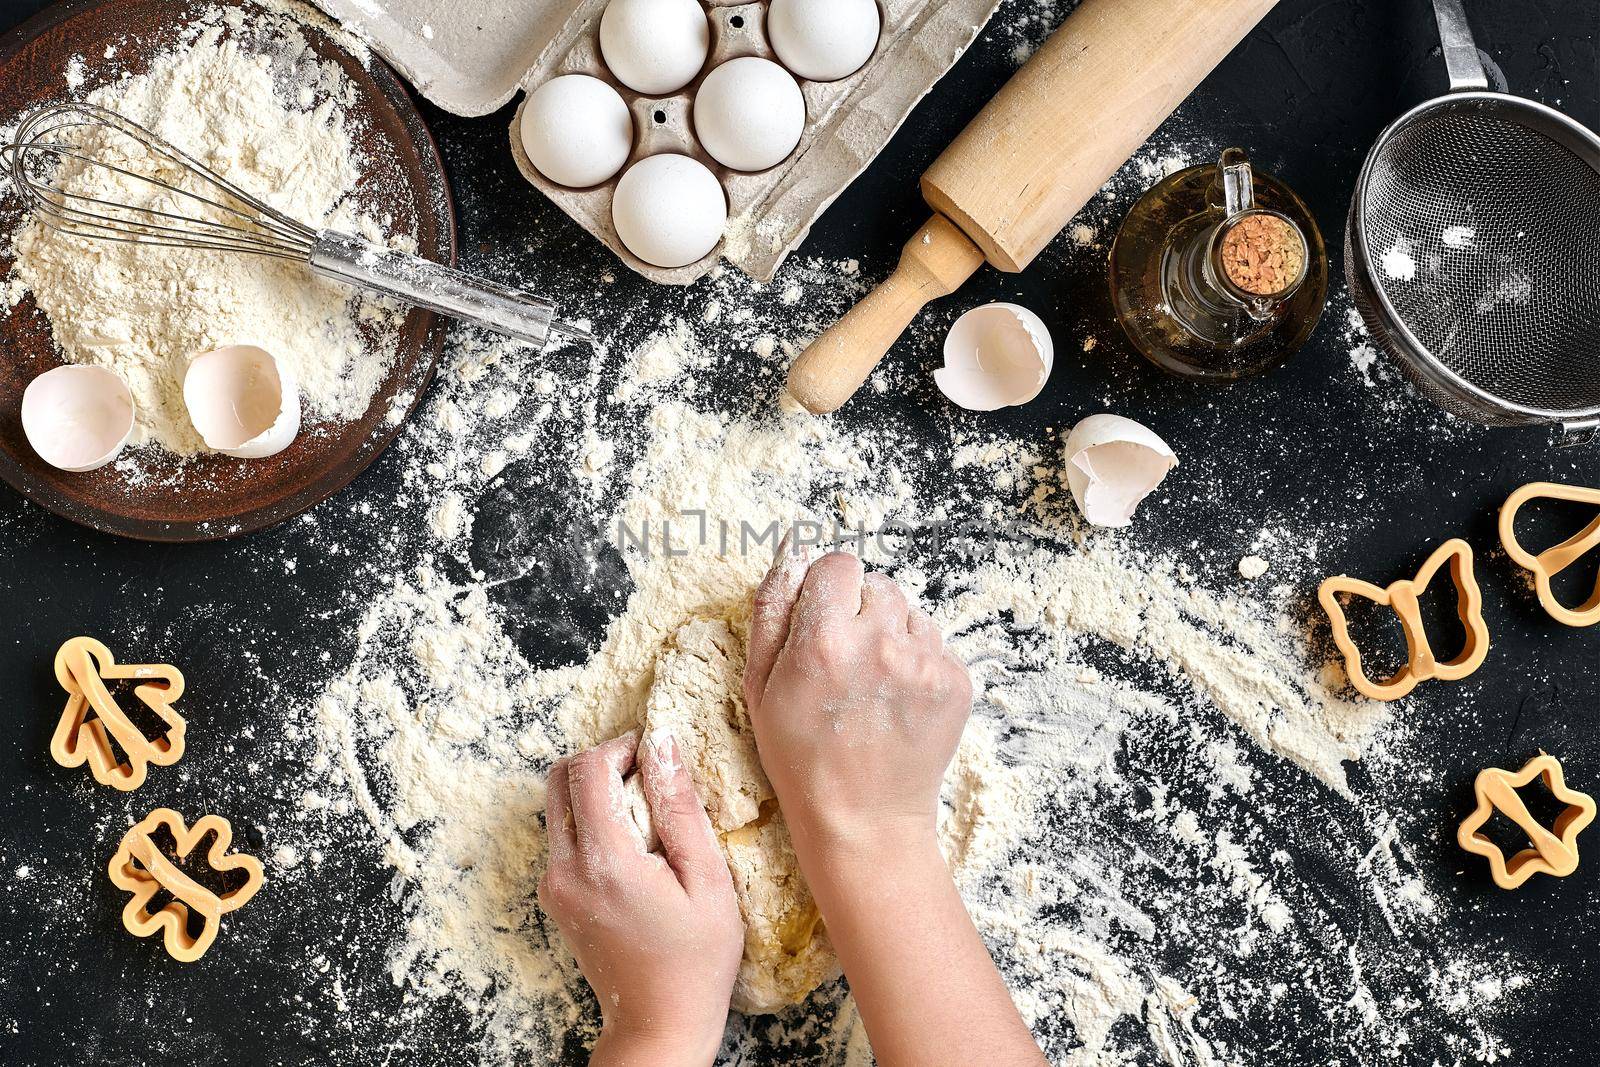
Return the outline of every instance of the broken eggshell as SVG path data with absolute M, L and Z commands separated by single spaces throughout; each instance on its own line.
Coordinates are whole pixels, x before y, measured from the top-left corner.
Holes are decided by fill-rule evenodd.
M 297 384 L 268 351 L 253 345 L 234 345 L 197 356 L 188 366 L 183 385 L 184 401 L 192 424 L 208 447 L 229 456 L 244 459 L 266 458 L 287 448 L 299 431 L 300 403 Z
M 951 328 L 944 345 L 945 365 L 933 373 L 940 391 L 954 403 L 969 410 L 988 411 L 1027 403 L 1040 394 L 1053 368 L 1053 341 L 1043 321 L 1028 309 L 1011 303 L 995 303 L 976 308 L 962 315 Z
M 121 377 L 109 369 L 95 366 L 71 365 L 58 367 L 37 376 L 24 390 L 20 415 L 25 436 L 37 454 L 52 467 L 73 472 L 88 472 L 112 462 L 130 439 L 135 425 L 134 406 L 130 389 Z
M 1135 421 L 1113 414 L 1097 414 L 1080 421 L 1069 434 L 1064 451 L 1065 470 L 1068 486 L 1084 517 L 1093 525 L 1107 527 L 1128 527 L 1139 504 L 1162 483 L 1168 472 L 1179 464 L 1174 452 L 1158 435 Z

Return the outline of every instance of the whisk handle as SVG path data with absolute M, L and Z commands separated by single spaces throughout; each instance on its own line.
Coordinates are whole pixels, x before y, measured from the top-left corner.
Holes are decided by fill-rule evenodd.
M 315 274 L 399 299 L 541 347 L 549 338 L 554 309 L 550 302 L 509 287 L 497 284 L 407 253 L 377 245 L 334 231 L 321 231 L 317 236 L 308 262 Z

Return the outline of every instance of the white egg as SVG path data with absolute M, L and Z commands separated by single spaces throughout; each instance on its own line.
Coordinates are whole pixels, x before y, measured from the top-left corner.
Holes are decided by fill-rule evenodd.
M 674 268 L 692 263 L 711 253 L 721 238 L 727 223 L 727 198 L 715 175 L 700 162 L 684 155 L 664 154 L 641 159 L 625 173 L 616 188 L 612 207 L 614 225 L 624 245 L 638 258 L 659 267 Z
M 183 381 L 183 398 L 192 424 L 208 447 L 235 458 L 256 459 L 273 455 L 287 448 L 299 431 L 300 403 L 297 383 L 269 352 L 253 345 L 237 345 L 218 349 L 193 358 Z
M 627 105 L 616 89 L 599 79 L 583 75 L 565 75 L 543 84 L 530 96 L 522 111 L 520 131 L 523 148 L 535 168 L 546 178 L 560 185 L 586 189 L 609 179 L 624 167 L 633 144 L 633 121 Z
M 696 0 L 611 0 L 601 18 L 600 37 L 602 56 L 610 71 L 630 89 L 650 96 L 676 92 L 694 79 L 706 62 L 711 42 L 708 19 Z
M 879 8 L 873 0 L 772 0 L 766 18 L 767 35 L 781 62 L 798 76 L 815 81 L 835 81 L 856 72 L 870 59 L 877 46 L 881 24 Z
M 37 376 L 24 390 L 20 414 L 23 431 L 31 446 L 46 463 L 63 470 L 82 472 L 98 469 L 114 460 L 129 440 L 135 425 L 133 398 L 127 384 L 115 372 L 96 366 L 60 366 Z
M 771 61 L 756 57 L 737 58 L 715 68 L 703 81 L 696 95 L 693 114 L 696 135 L 707 152 L 721 164 L 735 170 L 754 172 L 774 167 L 792 153 L 804 132 L 806 117 L 805 101 L 797 82 L 786 70 Z

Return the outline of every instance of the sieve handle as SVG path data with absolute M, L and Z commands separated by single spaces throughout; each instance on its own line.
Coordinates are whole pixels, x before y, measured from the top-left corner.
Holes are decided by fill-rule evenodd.
M 1489 85 L 1461 0 L 1434 0 L 1435 13 L 1440 33 L 1442 49 L 1448 73 L 1451 91 L 1486 90 Z
M 1556 448 L 1571 448 L 1591 445 L 1600 440 L 1600 417 L 1565 422 L 1560 425 L 1554 443 Z

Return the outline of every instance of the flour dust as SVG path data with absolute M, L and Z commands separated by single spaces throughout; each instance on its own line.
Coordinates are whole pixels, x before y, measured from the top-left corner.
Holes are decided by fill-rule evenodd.
M 945 791 L 943 841 L 967 902 L 1051 1061 L 1072 1065 L 1266 1063 L 1294 1048 L 1308 1019 L 1338 1043 L 1451 1063 L 1491 1063 L 1507 1054 L 1491 1026 L 1495 1006 L 1525 983 L 1513 962 L 1456 940 L 1437 912 L 1438 883 L 1400 845 L 1400 816 L 1375 805 L 1372 778 L 1403 772 L 1389 754 L 1407 742 L 1385 707 L 1348 699 L 1308 643 L 1289 591 L 1307 572 L 1303 536 L 1263 529 L 1251 550 L 1272 563 L 1272 577 L 1242 584 L 1233 562 L 1208 573 L 1136 539 L 1081 529 L 1060 478 L 1055 443 L 955 434 L 931 447 L 903 430 L 862 431 L 800 414 L 773 392 L 739 413 L 709 400 L 704 384 L 724 368 L 782 361 L 803 335 L 765 344 L 789 285 L 855 286 L 842 265 L 797 260 L 773 286 L 773 310 L 736 324 L 674 321 L 615 352 L 565 352 L 552 369 L 520 349 L 459 330 L 441 384 L 401 444 L 421 564 L 386 574 L 363 617 L 352 662 L 289 725 L 318 751 L 297 817 L 269 833 L 297 856 L 365 839 L 394 871 L 393 902 L 405 925 L 387 949 L 391 978 L 420 997 L 408 1032 L 425 1049 L 435 1020 L 462 1011 L 487 1062 L 556 1061 L 593 1036 L 597 1015 L 582 980 L 533 898 L 542 859 L 543 774 L 553 758 L 618 734 L 640 720 L 659 653 L 687 620 L 733 617 L 769 560 L 774 523 L 839 533 L 895 529 L 855 546 L 924 599 L 973 671 L 980 699 Z M 868 1063 L 866 1040 L 841 983 L 830 984 L 799 1010 L 730 1026 L 726 1063 Z M 761 304 L 741 278 L 714 281 L 727 306 Z M 559 641 L 527 628 L 532 615 L 565 619 Z M 993 544 L 970 531 L 1004 530 Z

